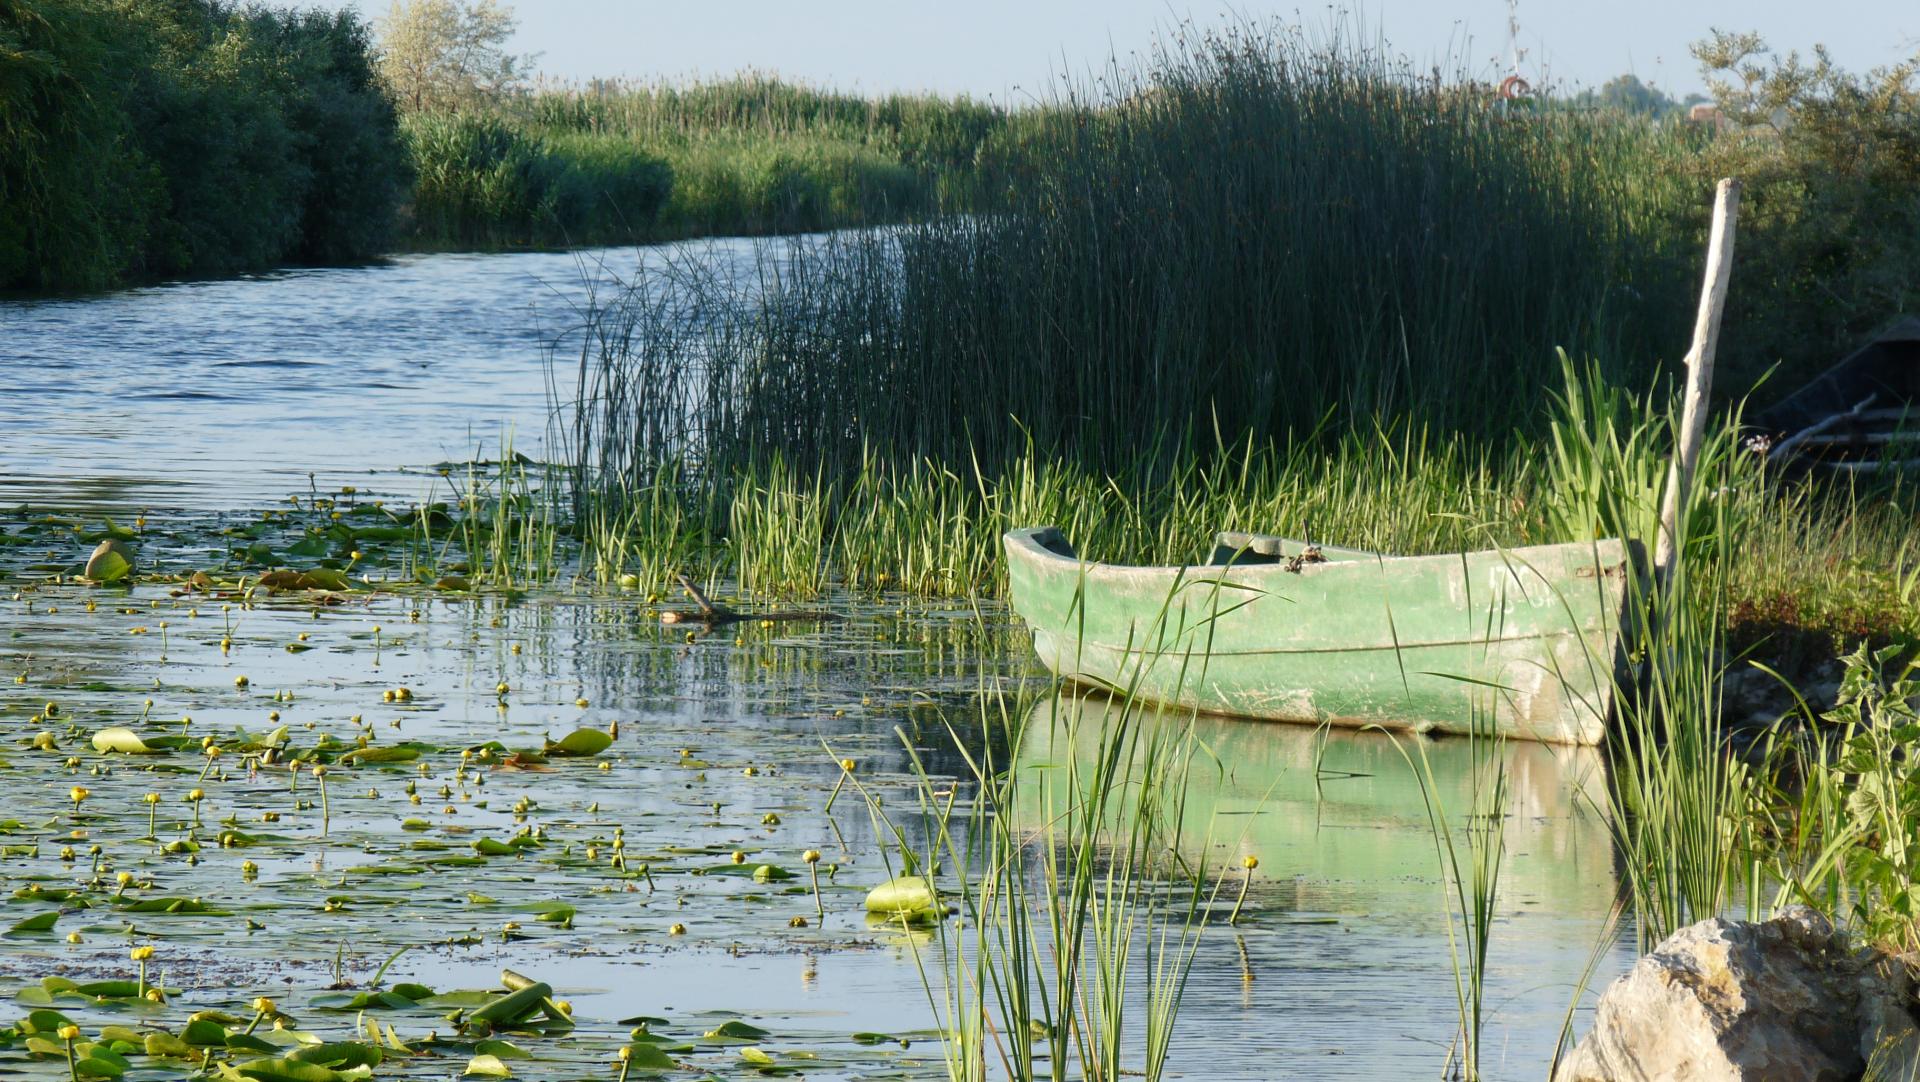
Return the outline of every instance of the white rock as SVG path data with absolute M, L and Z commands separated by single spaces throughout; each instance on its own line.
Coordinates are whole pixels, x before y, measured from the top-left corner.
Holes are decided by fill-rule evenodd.
M 1920 1030 L 1912 1018 L 1914 982 L 1906 963 L 1875 951 L 1854 949 L 1823 918 L 1805 909 L 1760 923 L 1712 919 L 1680 930 L 1656 947 L 1602 994 L 1592 1028 L 1555 1072 L 1554 1082 L 1857 1082 L 1871 1057 L 1877 1058 L 1874 1078 L 1904 1080 L 1920 1077 Z

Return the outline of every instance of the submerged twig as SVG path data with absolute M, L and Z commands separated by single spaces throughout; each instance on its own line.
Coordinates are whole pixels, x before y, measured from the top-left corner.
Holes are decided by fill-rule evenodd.
M 840 614 L 825 610 L 789 610 L 761 613 L 740 612 L 712 602 L 700 588 L 685 575 L 679 575 L 678 581 L 698 606 L 697 610 L 663 609 L 659 617 L 662 624 L 700 624 L 709 628 L 742 621 L 837 621 L 845 618 Z

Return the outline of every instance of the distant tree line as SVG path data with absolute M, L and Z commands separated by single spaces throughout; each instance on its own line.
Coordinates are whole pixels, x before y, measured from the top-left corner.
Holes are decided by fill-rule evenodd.
M 1566 102 L 1573 106 L 1657 118 L 1667 118 L 1684 115 L 1695 105 L 1709 102 L 1705 95 L 1693 92 L 1680 99 L 1675 99 L 1657 86 L 1643 81 L 1636 75 L 1629 73 L 1616 76 L 1595 89 L 1588 88 L 1566 96 Z

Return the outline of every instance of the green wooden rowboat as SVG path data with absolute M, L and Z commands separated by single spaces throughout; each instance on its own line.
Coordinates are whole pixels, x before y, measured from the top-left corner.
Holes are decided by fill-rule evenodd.
M 1255 534 L 1221 533 L 1209 565 L 1179 567 L 1133 567 L 1083 561 L 1058 528 L 1013 529 L 1005 537 L 1013 609 L 1029 624 L 1040 659 L 1061 677 L 1206 712 L 1294 722 L 1457 733 L 1488 732 L 1543 742 L 1592 745 L 1603 739 L 1621 666 L 1620 634 L 1628 581 L 1646 566 L 1639 544 L 1614 540 L 1418 557 L 1391 557 Z

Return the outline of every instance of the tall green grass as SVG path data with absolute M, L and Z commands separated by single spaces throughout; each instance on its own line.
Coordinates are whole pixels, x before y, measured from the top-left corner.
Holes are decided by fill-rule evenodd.
M 1690 922 L 1727 913 L 1744 878 L 1736 873 L 1751 856 L 1739 843 L 1751 779 L 1730 745 L 1723 701 L 1729 574 L 1768 507 L 1741 494 L 1764 490 L 1760 458 L 1740 447 L 1738 410 L 1712 425 L 1676 523 L 1676 561 L 1667 583 L 1656 583 L 1646 566 L 1631 577 L 1621 630 L 1629 654 L 1614 695 L 1616 722 L 1611 731 L 1613 823 L 1642 944 L 1651 944 Z M 1550 428 L 1554 452 L 1549 471 L 1554 519 L 1561 531 L 1648 539 L 1658 536 L 1664 488 L 1680 422 L 1672 393 L 1632 398 L 1567 363 Z
M 1144 445 L 1161 448 L 1171 460 L 1212 451 L 1217 431 L 1264 440 L 1313 431 L 1366 433 L 1391 418 L 1498 443 L 1538 421 L 1540 402 L 1560 377 L 1552 344 L 1599 359 L 1608 377 L 1642 383 L 1684 336 L 1694 243 L 1670 224 L 1699 200 L 1676 164 L 1690 152 L 1686 134 L 1647 122 L 1562 111 L 1504 111 L 1470 86 L 1441 81 L 1350 46 L 1319 51 L 1282 32 L 1243 31 L 1187 38 L 1141 68 L 1018 114 L 980 150 L 986 185 L 970 213 L 947 213 L 910 225 L 768 250 L 754 290 L 673 268 L 604 303 L 598 316 L 613 323 L 699 311 L 698 325 L 642 335 L 649 358 L 611 352 L 603 364 L 680 368 L 707 390 L 701 453 L 719 469 L 775 451 L 797 466 L 849 472 L 871 454 L 896 463 L 917 455 L 958 471 L 976 459 L 994 469 L 1030 447 L 1111 471 L 1130 464 Z
M 1004 109 L 959 98 L 895 95 L 872 100 L 749 72 L 732 78 L 683 84 L 594 81 L 580 86 L 552 85 L 491 101 L 479 112 L 457 115 L 423 113 L 406 117 L 406 135 L 420 175 L 414 206 L 414 243 L 427 246 L 607 244 L 690 236 L 790 233 L 901 220 L 968 197 L 978 146 L 1007 121 Z
M 555 245 L 592 240 L 638 239 L 650 233 L 673 187 L 673 172 L 665 162 L 624 141 L 581 135 L 550 138 L 529 134 L 493 116 L 455 114 L 417 114 L 406 117 L 402 130 L 418 174 L 410 216 L 415 241 L 429 245 Z
M 947 1076 L 955 1082 L 983 1082 L 988 1077 L 1116 1082 L 1126 1077 L 1164 1078 L 1187 979 L 1219 885 L 1209 870 L 1210 838 L 1191 838 L 1185 823 L 1186 781 L 1193 770 L 1213 769 L 1186 718 L 1136 698 L 1137 681 L 1149 666 L 1170 665 L 1198 673 L 1204 666 L 1204 631 L 1161 637 L 1169 619 L 1170 597 L 1143 633 L 1151 641 L 1178 642 L 1171 650 L 1143 655 L 1117 687 L 1110 705 L 1052 693 L 1035 701 L 996 677 L 981 690 L 983 741 L 971 742 L 950 726 L 945 734 L 966 765 L 961 780 L 971 798 L 957 810 L 954 786 L 931 775 L 914 744 L 902 732 L 917 783 L 917 830 L 864 788 L 871 810 L 898 844 L 905 875 L 927 875 L 958 909 L 960 921 L 932 920 L 933 966 L 922 973 L 942 1028 Z

